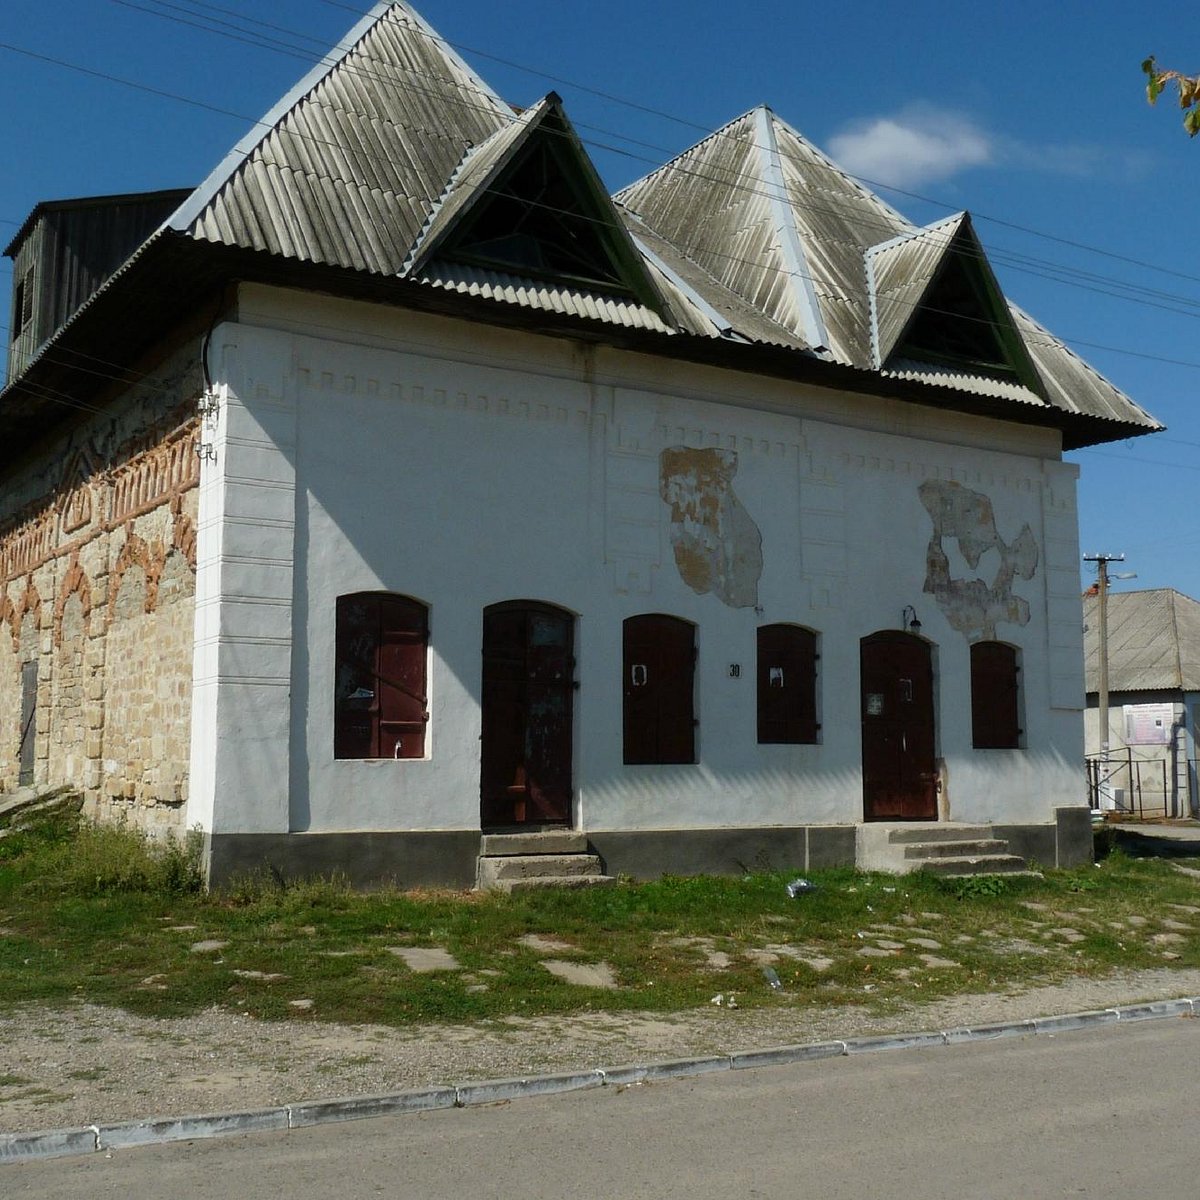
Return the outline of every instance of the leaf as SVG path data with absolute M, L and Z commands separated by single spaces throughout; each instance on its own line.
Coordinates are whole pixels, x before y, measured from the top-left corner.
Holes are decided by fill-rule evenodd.
M 1146 88 L 1148 102 L 1154 106 L 1163 88 L 1161 77 L 1157 75 L 1152 74 Z
M 1184 126 L 1190 137 L 1195 137 L 1200 131 L 1200 107 L 1195 107 L 1184 117 Z
M 1142 71 L 1149 76 L 1153 76 L 1156 72 L 1155 67 L 1155 56 L 1151 55 L 1142 62 L 1141 67 Z

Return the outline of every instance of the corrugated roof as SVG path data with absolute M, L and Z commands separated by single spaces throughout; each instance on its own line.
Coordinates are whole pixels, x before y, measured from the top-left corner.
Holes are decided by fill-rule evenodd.
M 1009 307 L 1044 387 L 1047 401 L 1058 409 L 1102 420 L 1136 425 L 1148 432 L 1164 428 L 1153 417 L 1081 359 L 1067 346 L 1011 301 Z
M 807 348 L 805 341 L 771 319 L 714 278 L 694 261 L 681 253 L 677 247 L 648 228 L 633 214 L 619 207 L 622 217 L 638 245 L 643 247 L 686 291 L 685 298 L 697 316 L 689 321 L 689 309 L 682 310 L 671 304 L 682 329 L 711 336 L 718 334 L 733 335 L 758 344 L 802 350 Z
M 1019 309 L 1009 306 L 1017 330 L 1045 387 L 1046 399 L 1003 379 L 906 361 L 881 361 L 872 350 L 872 282 L 882 346 L 900 335 L 905 310 L 930 280 L 938 243 L 954 222 L 918 232 L 903 216 L 848 175 L 772 111 L 762 106 L 731 122 L 644 179 L 618 192 L 608 231 L 609 198 L 554 96 L 519 118 L 403 0 L 376 4 L 331 54 L 280 100 L 159 231 L 217 256 L 248 252 L 254 261 L 238 260 L 243 275 L 360 292 L 419 271 L 421 287 L 381 292 L 395 303 L 452 304 L 458 295 L 507 305 L 506 324 L 523 308 L 536 328 L 538 311 L 691 342 L 662 351 L 837 387 L 1056 426 L 1068 448 L 1159 428 L 1156 422 Z M 562 121 L 544 132 L 569 139 L 571 154 L 556 159 L 586 182 L 620 279 L 639 298 L 603 295 L 603 286 L 537 281 L 449 262 L 455 244 L 446 237 L 525 138 L 551 108 Z M 37 409 L 37 381 L 57 379 L 53 355 L 39 354 L 22 405 L 23 422 Z M 102 328 L 106 302 L 120 320 L 121 271 L 93 299 L 90 327 Z M 472 319 L 489 319 L 475 299 L 461 310 Z M 59 333 L 73 337 L 70 319 Z
M 1108 592 L 1107 605 L 1109 688 L 1110 693 L 1145 691 L 1200 691 L 1200 602 L 1170 588 L 1124 592 Z M 1086 691 L 1099 692 L 1099 598 L 1090 594 L 1084 597 Z
M 866 370 L 877 370 L 901 332 L 953 239 L 969 230 L 969 215 L 959 214 L 922 231 L 848 175 L 777 115 L 769 113 L 772 143 L 789 198 L 792 220 L 834 360 Z M 772 184 L 763 171 L 760 109 L 735 120 L 619 194 L 617 199 L 664 239 L 748 303 L 800 338 L 804 331 L 789 289 L 792 275 L 771 220 Z M 1162 426 L 1022 312 L 1008 303 L 1018 338 L 1028 351 L 1031 381 L 1043 385 L 1049 406 L 1060 411 L 1121 423 L 1150 432 Z M 995 377 L 906 362 L 886 364 L 885 376 L 938 383 L 980 397 L 1013 399 L 1025 404 L 1042 404 L 1034 390 Z M 872 292 L 883 298 L 876 310 L 883 345 L 872 346 Z M 984 258 L 979 265 L 995 280 Z
M 875 366 L 882 366 L 890 356 L 931 282 L 966 214 L 958 213 L 934 224 L 869 248 L 866 257 L 872 324 L 872 355 Z
M 800 284 L 809 282 L 795 278 L 801 268 L 790 258 L 780 230 L 777 211 L 778 193 L 770 178 L 754 111 L 721 129 L 650 176 L 618 193 L 616 200 L 665 241 L 670 243 L 720 284 L 805 345 L 811 347 L 811 320 Z
M 472 265 L 435 259 L 424 267 L 417 278 L 421 281 L 435 287 L 524 307 L 577 316 L 590 320 L 597 320 L 628 328 L 648 330 L 666 334 L 674 331 L 654 310 L 633 300 L 578 288 L 541 282 Z
M 436 207 L 432 210 L 429 220 L 410 250 L 408 267 L 419 266 L 422 259 L 430 256 L 462 211 L 484 191 L 515 149 L 526 139 L 532 127 L 543 117 L 549 106 L 549 100 L 545 99 L 478 145 L 468 149 L 466 155 L 453 175 Z
M 1044 399 L 1022 384 L 1011 379 L 970 373 L 948 366 L 920 362 L 915 360 L 893 357 L 881 373 L 888 377 L 937 384 L 958 389 L 978 396 L 1004 399 L 1041 408 L 1049 407 Z
M 171 221 L 171 226 L 194 237 L 296 259 L 386 274 L 399 274 L 411 247 L 467 150 L 513 123 L 513 112 L 403 3 L 383 3 L 359 23 L 327 63 L 305 79 L 266 116 Z

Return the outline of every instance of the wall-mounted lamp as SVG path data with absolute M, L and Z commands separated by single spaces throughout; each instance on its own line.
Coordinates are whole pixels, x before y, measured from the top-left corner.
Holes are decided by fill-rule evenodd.
M 902 611 L 902 623 L 912 634 L 919 634 L 922 626 L 914 607 L 910 605 L 905 605 Z

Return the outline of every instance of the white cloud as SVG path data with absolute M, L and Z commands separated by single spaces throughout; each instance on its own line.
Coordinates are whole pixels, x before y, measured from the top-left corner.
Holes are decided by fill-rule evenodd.
M 1123 180 L 1146 172 L 1150 160 L 1143 151 L 1093 143 L 1035 144 L 990 132 L 963 115 L 925 103 L 915 103 L 888 116 L 852 122 L 830 137 L 829 149 L 833 159 L 849 173 L 872 183 L 906 189 L 942 181 L 970 168 L 999 168 L 1084 177 Z
M 997 140 L 965 117 L 927 105 L 913 105 L 891 116 L 854 123 L 830 139 L 829 148 L 832 156 L 847 172 L 875 182 L 900 188 L 942 180 L 968 168 L 995 164 L 999 155 Z

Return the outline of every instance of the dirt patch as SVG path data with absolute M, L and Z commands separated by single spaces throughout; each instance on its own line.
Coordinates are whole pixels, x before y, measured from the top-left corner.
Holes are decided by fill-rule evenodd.
M 867 1034 L 947 1028 L 1098 1008 L 1130 1002 L 1200 994 L 1200 970 L 1159 969 L 1070 982 L 1009 995 L 960 996 L 924 1005 L 911 1004 L 883 1016 L 852 1007 L 810 1005 L 753 1009 L 710 1006 L 673 1015 L 589 1013 L 490 1022 L 467 1026 L 342 1026 L 305 1021 L 269 1023 L 217 1009 L 187 1019 L 153 1020 L 88 1005 L 59 1009 L 25 1005 L 0 1015 L 0 1132 L 71 1127 L 132 1119 L 265 1107 L 307 1099 L 387 1092 L 426 1085 L 649 1061 Z

